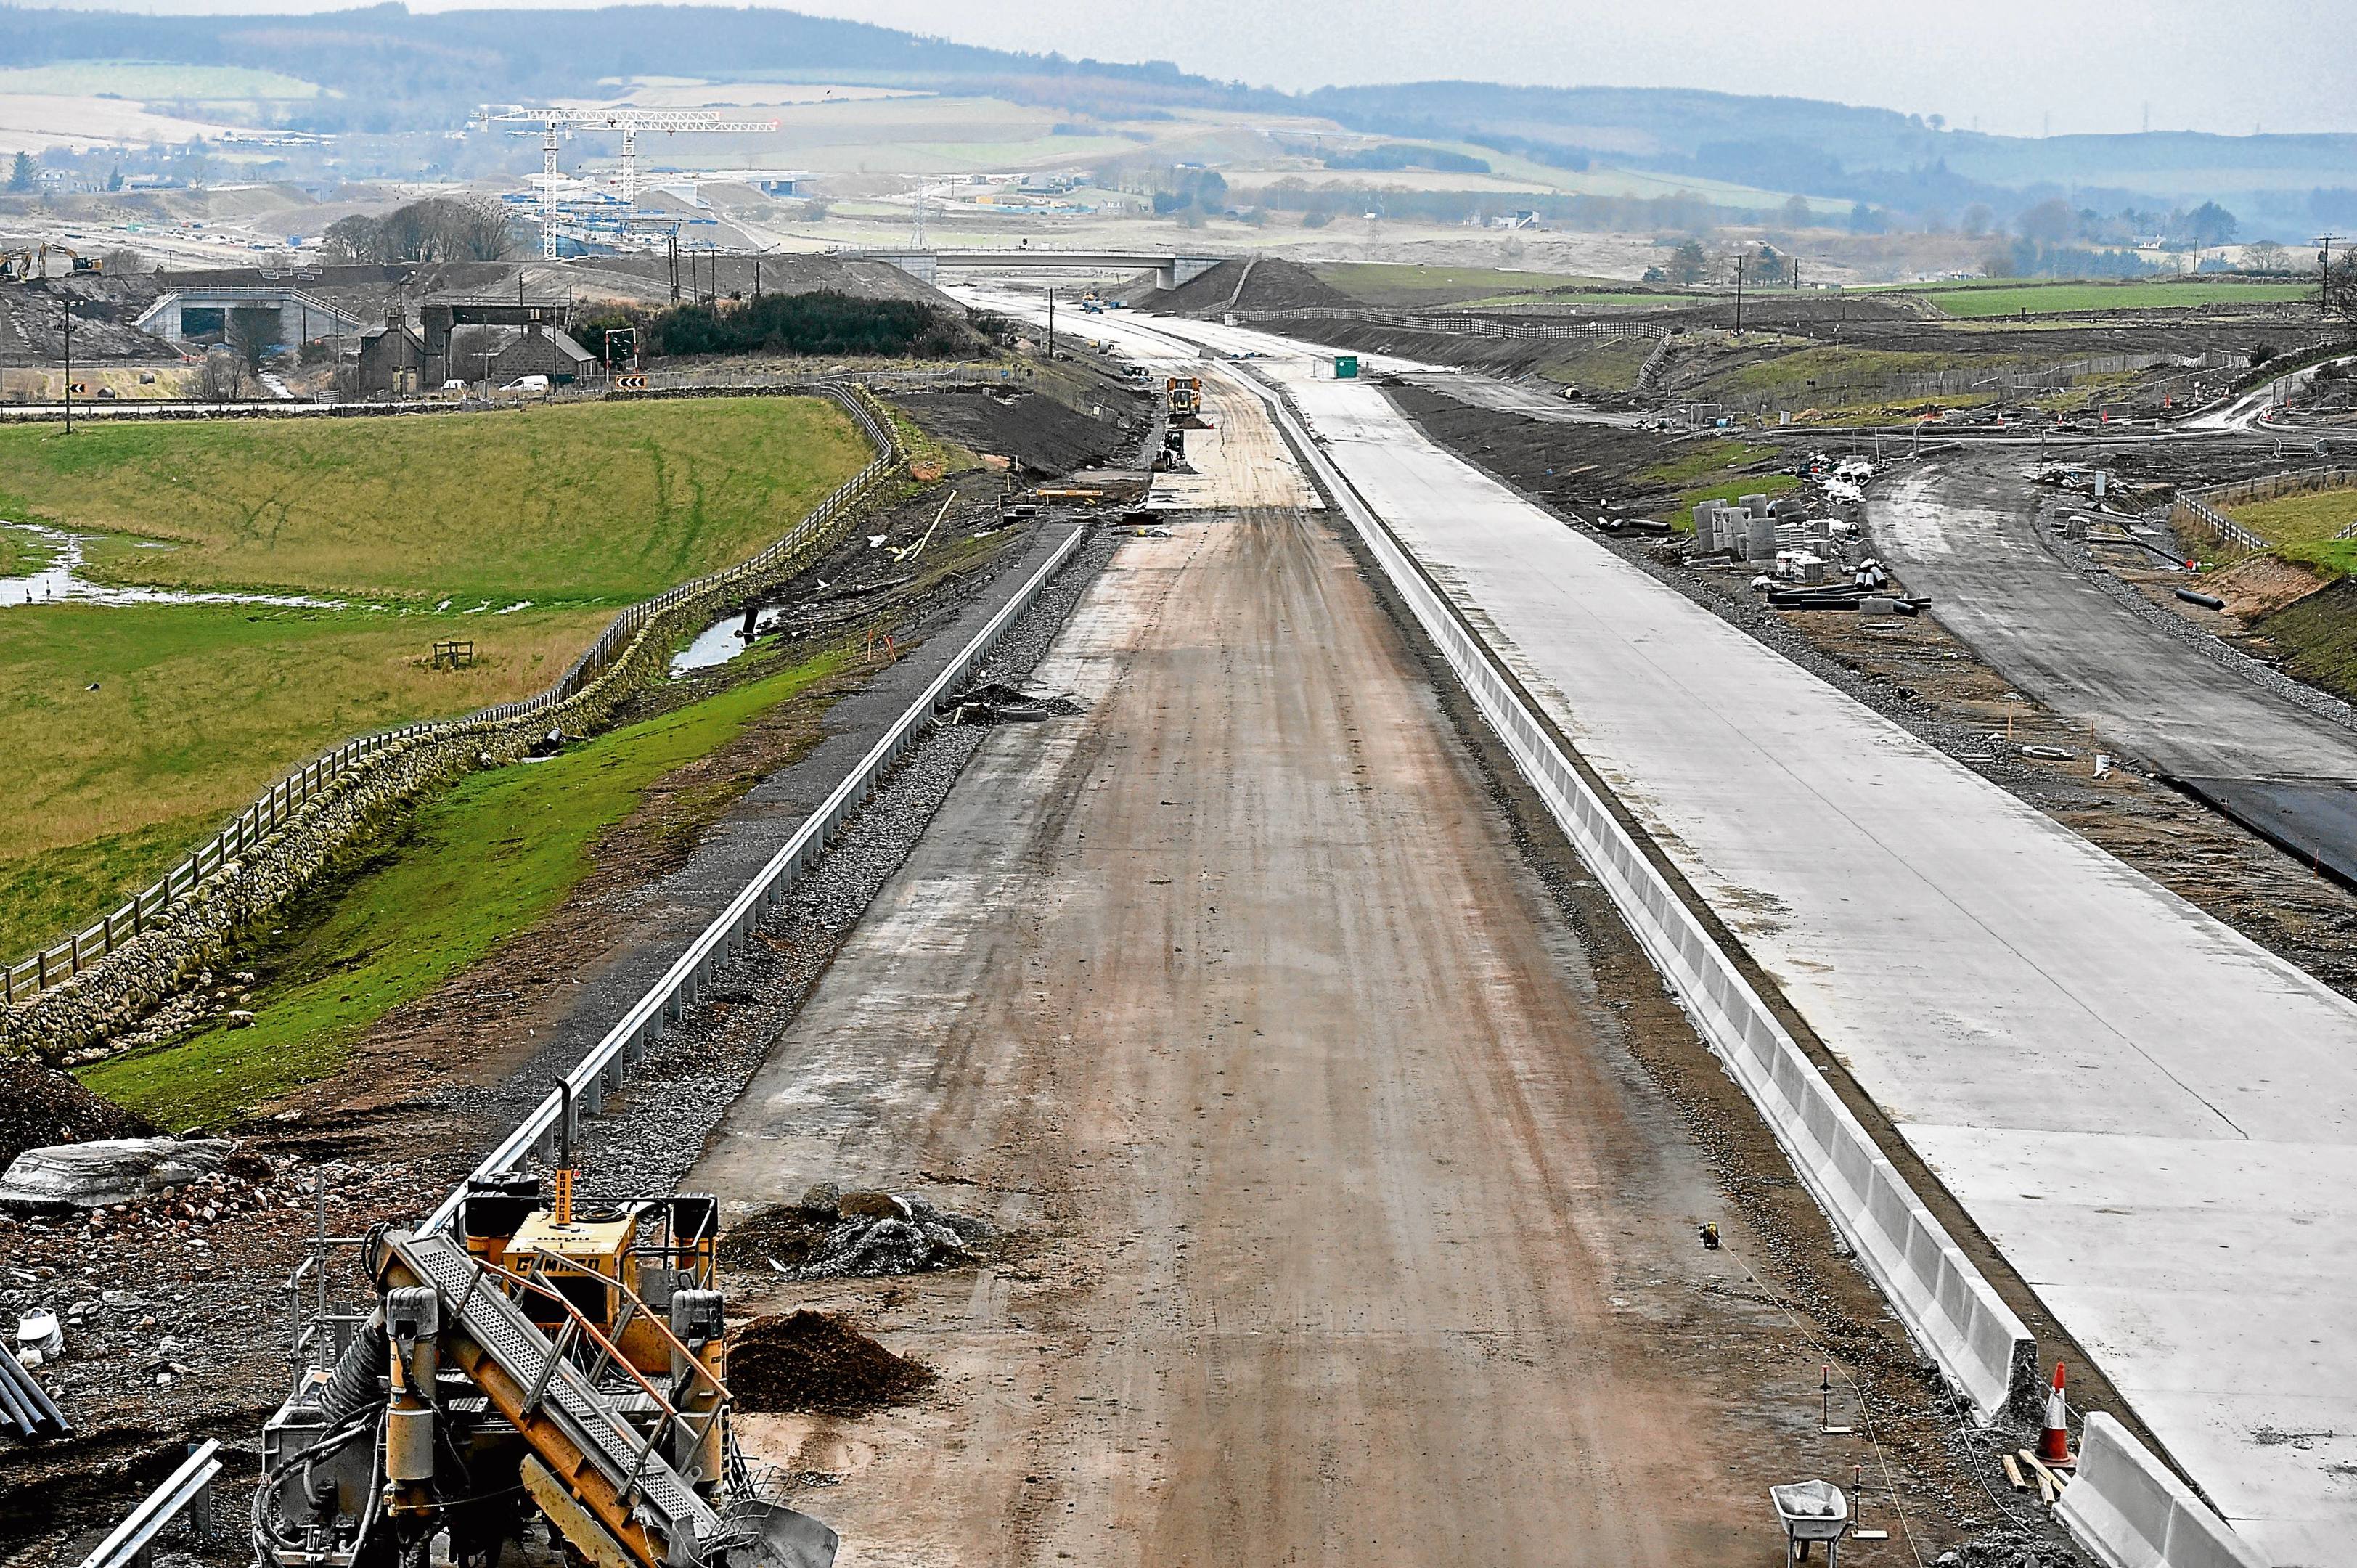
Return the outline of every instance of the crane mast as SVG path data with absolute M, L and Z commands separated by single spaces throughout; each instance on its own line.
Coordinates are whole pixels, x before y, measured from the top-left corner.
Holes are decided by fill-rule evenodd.
M 541 198 L 544 259 L 556 259 L 560 219 L 557 188 L 559 133 L 583 129 L 617 131 L 621 138 L 620 185 L 630 210 L 638 210 L 641 188 L 636 142 L 640 132 L 716 134 L 759 134 L 778 131 L 779 121 L 730 121 L 711 111 L 494 106 L 483 109 L 477 117 L 481 124 L 522 124 L 541 125 L 544 155 Z

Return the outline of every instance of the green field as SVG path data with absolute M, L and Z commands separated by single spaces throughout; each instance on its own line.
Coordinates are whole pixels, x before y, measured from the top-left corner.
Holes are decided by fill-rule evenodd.
M 551 683 L 612 613 L 600 607 L 465 616 L 210 605 L 108 607 L 59 603 L 0 610 L 0 726 L 12 743 L 0 751 L 0 788 L 16 806 L 0 822 L 0 952 L 12 959 L 158 875 L 291 767 L 343 739 L 412 719 L 460 713 L 531 694 Z M 471 670 L 429 669 L 433 641 L 452 636 L 474 640 L 478 661 Z
M 0 527 L 0 578 L 26 575 L 48 566 L 55 560 L 56 550 L 43 540 L 25 529 Z
M 337 597 L 339 607 L 47 604 L 0 609 L 0 784 L 16 807 L 0 827 L 0 953 L 14 959 L 149 883 L 285 771 L 339 742 L 392 724 L 460 714 L 545 689 L 622 605 L 755 552 L 866 460 L 866 442 L 834 404 L 800 398 L 604 404 L 357 422 L 261 421 L 86 429 L 67 439 L 48 425 L 0 429 L 0 517 L 34 517 L 75 529 L 131 529 L 177 544 L 161 550 L 117 533 L 91 541 L 91 574 L 207 589 L 252 585 Z M 472 669 L 430 669 L 433 643 L 447 638 L 475 642 Z
M 1413 307 L 1457 304 L 1513 304 L 1537 300 L 1573 305 L 1667 304 L 1693 297 L 1683 294 L 1634 292 L 1625 282 L 1582 275 L 1490 268 L 1373 263 L 1320 263 L 1312 269 L 1327 284 L 1371 305 Z M 1557 289 L 1577 291 L 1555 295 Z
M 416 602 L 626 602 L 744 557 L 770 541 L 866 460 L 869 453 L 847 414 L 823 399 L 753 398 L 603 403 L 367 421 L 272 420 L 86 426 L 67 437 L 53 424 L 0 428 L 0 516 L 120 536 L 91 550 L 88 573 L 100 580 L 208 588 L 224 585 Z
M 2330 542 L 2341 529 L 2357 523 L 2357 488 L 2345 488 L 2282 497 L 2233 507 L 2227 515 L 2265 538 L 2282 543 L 2311 543 Z M 2344 544 L 2357 545 L 2357 542 L 2343 541 Z
M 1924 295 L 1951 316 L 1967 318 L 2097 310 L 2186 308 L 2222 303 L 2273 304 L 2314 297 L 2314 287 L 2292 283 L 2198 278 L 2186 280 L 2070 281 L 1975 280 L 1934 285 L 1910 285 L 1879 292 L 1901 292 Z
M 837 671 L 846 655 L 838 648 L 701 702 L 577 746 L 545 762 L 479 772 L 419 809 L 408 832 L 287 924 L 298 935 L 258 961 L 264 975 L 251 1028 L 218 1028 L 91 1067 L 81 1075 L 91 1088 L 172 1128 L 215 1124 L 297 1084 L 334 1070 L 353 1041 L 387 1011 L 425 995 L 554 908 L 594 866 L 590 852 L 601 833 L 633 812 L 649 784 L 726 744 L 764 712 Z
M 1693 528 L 1692 508 L 1708 499 L 1730 501 L 1744 494 L 1781 495 L 1798 488 L 1800 480 L 1792 474 L 1738 472 L 1745 467 L 1781 456 L 1775 448 L 1727 438 L 1694 442 L 1671 458 L 1636 474 L 1638 483 L 1678 489 L 1678 513 L 1669 521 L 1682 532 Z

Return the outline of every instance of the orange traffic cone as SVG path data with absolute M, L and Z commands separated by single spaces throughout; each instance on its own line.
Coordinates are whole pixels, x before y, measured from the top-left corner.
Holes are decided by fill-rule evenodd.
M 2039 1457 L 2049 1466 L 2072 1464 L 2066 1421 L 2065 1382 L 2064 1364 L 2058 1361 L 2047 1402 L 2040 1436 Z

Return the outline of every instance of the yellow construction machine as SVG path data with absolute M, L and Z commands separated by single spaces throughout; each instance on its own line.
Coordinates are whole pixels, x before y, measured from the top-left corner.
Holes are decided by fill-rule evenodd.
M 1211 427 L 1201 417 L 1202 382 L 1199 376 L 1173 376 L 1167 378 L 1166 386 L 1168 406 L 1168 425 L 1173 428 L 1203 429 Z
M 730 1437 L 722 1296 L 716 1284 L 718 1202 L 708 1195 L 577 1198 L 570 1168 L 557 1169 L 546 1192 L 536 1178 L 471 1183 L 454 1221 L 443 1230 L 381 1230 L 356 1240 L 368 1283 L 368 1311 L 318 1312 L 294 1337 L 292 1392 L 266 1426 L 252 1527 L 261 1568 L 491 1568 L 505 1544 L 544 1520 L 547 1530 L 597 1568 L 829 1568 L 838 1539 L 829 1527 L 762 1495 Z M 313 1254 L 325 1281 L 330 1237 Z
M 102 263 L 96 259 L 84 257 L 69 246 L 45 242 L 27 249 L 0 252 L 0 282 L 23 283 L 40 281 L 48 276 L 48 259 L 53 252 L 68 258 L 70 273 L 76 274 L 97 274 L 102 272 Z

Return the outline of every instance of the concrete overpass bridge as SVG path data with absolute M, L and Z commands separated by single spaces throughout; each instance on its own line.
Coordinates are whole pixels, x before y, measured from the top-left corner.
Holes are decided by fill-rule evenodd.
M 844 252 L 845 259 L 883 261 L 896 266 L 928 283 L 935 282 L 942 269 L 1021 268 L 1087 271 L 1096 273 L 1153 271 L 1159 289 L 1178 287 L 1232 257 L 1215 255 L 1113 250 L 1062 249 L 1027 246 L 882 249 Z
M 345 310 L 300 290 L 264 285 L 186 285 L 165 293 L 141 313 L 134 323 L 139 329 L 177 345 L 222 334 L 231 315 L 253 313 L 276 317 L 267 341 L 292 346 L 317 338 L 356 333 L 368 325 Z

